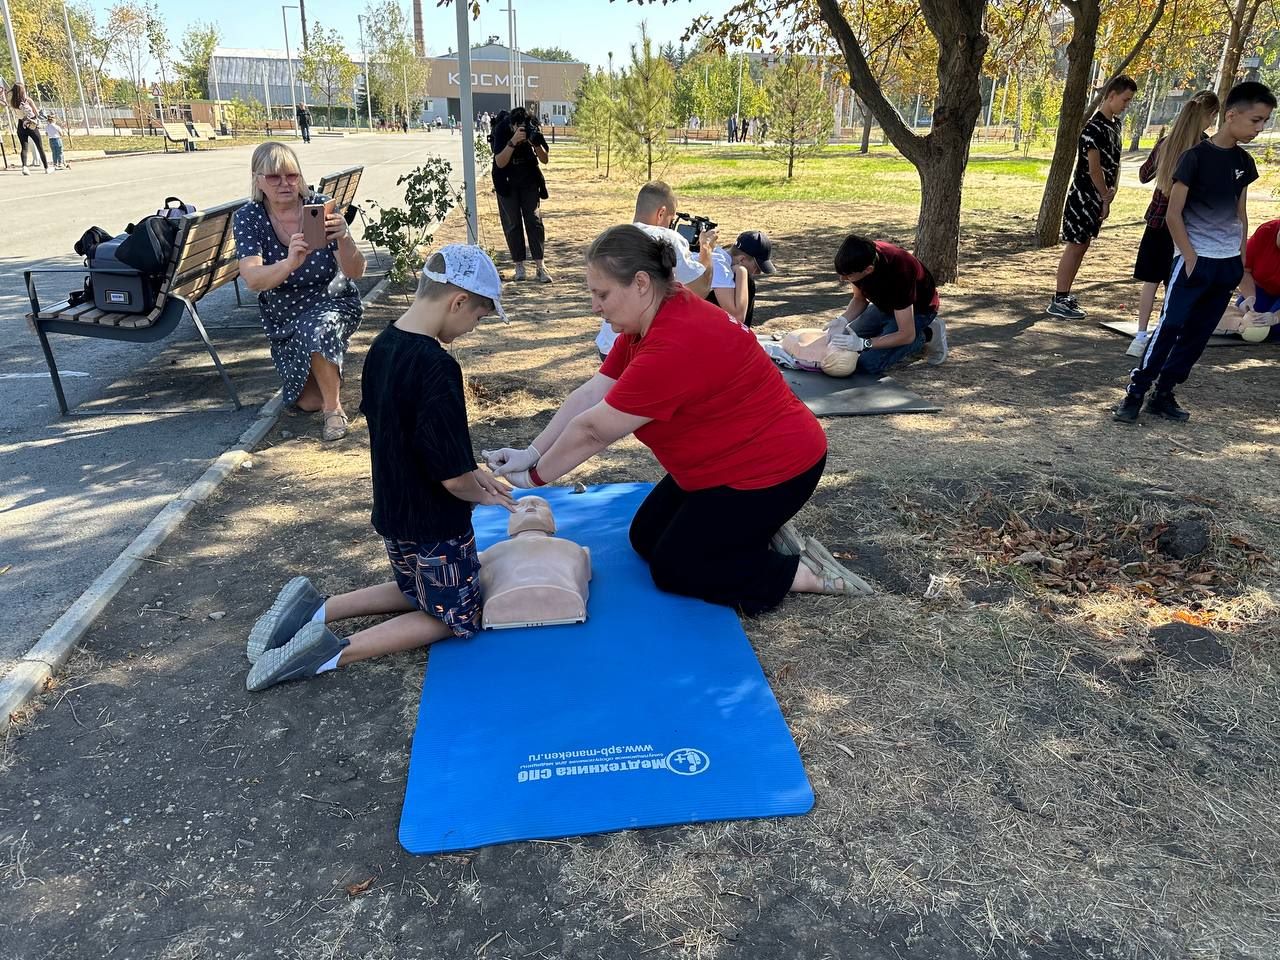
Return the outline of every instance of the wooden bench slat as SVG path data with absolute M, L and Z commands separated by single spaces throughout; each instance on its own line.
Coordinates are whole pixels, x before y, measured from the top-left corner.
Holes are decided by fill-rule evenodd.
M 88 322 L 99 323 L 104 316 L 108 316 L 103 311 L 95 307 L 79 315 L 76 319 L 80 322 Z
M 189 228 L 187 235 L 188 243 L 222 235 L 227 229 L 233 215 L 229 212 L 203 217 Z
M 93 304 L 86 302 L 77 305 L 68 309 L 62 313 L 61 319 L 79 320 L 81 315 L 93 309 Z
M 43 309 L 38 315 L 39 318 L 55 318 L 65 311 L 70 308 L 69 300 L 63 300 Z

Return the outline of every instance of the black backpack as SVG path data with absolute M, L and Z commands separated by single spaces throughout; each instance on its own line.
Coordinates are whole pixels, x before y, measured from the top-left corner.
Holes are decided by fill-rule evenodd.
M 164 206 L 154 215 L 143 218 L 138 224 L 130 224 L 125 228 L 129 236 L 118 248 L 116 255 L 121 262 L 138 270 L 145 275 L 153 277 L 163 274 L 174 251 L 181 218 L 189 213 L 195 212 L 195 206 L 184 203 L 177 197 L 167 197 Z M 176 208 L 169 205 L 176 202 Z
M 99 243 L 112 239 L 112 235 L 102 228 L 95 225 L 84 232 L 73 248 L 76 253 L 88 260 L 92 258 L 94 250 Z

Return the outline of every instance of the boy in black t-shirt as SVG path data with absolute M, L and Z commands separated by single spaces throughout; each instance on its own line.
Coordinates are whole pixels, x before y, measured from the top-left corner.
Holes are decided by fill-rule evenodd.
M 1079 320 L 1087 316 L 1070 291 L 1086 253 L 1110 213 L 1110 204 L 1116 193 L 1120 170 L 1122 114 L 1133 98 L 1138 86 L 1129 76 L 1118 75 L 1107 85 L 1100 108 L 1086 124 L 1079 139 L 1076 167 L 1064 210 L 1062 225 L 1062 237 L 1066 244 L 1060 259 L 1056 277 L 1056 292 L 1045 311 L 1049 314 L 1064 319 Z
M 495 312 L 505 320 L 500 303 L 501 283 L 495 264 L 477 247 L 454 244 L 431 256 L 420 278 L 416 299 L 402 317 L 378 335 L 366 358 L 362 379 L 362 408 L 369 427 L 373 491 L 372 523 L 384 543 L 395 577 L 392 581 L 324 599 L 305 577 L 293 578 L 252 630 L 246 652 L 253 665 L 245 686 L 256 691 L 287 680 L 306 678 L 358 660 L 424 646 L 449 636 L 470 637 L 480 629 L 481 599 L 471 511 L 474 504 L 495 504 L 514 510 L 510 488 L 476 463 L 471 446 L 460 366 L 441 346 L 474 329 L 481 318 Z M 343 639 L 326 625 L 342 619 L 392 613 L 400 615 Z
M 1156 390 L 1145 406 L 1146 413 L 1181 423 L 1191 415 L 1177 404 L 1172 388 L 1185 382 L 1208 342 L 1243 274 L 1248 230 L 1247 199 L 1249 185 L 1258 178 L 1256 163 L 1240 144 L 1250 142 L 1263 130 L 1278 100 L 1262 83 L 1246 82 L 1236 85 L 1226 97 L 1225 117 L 1214 136 L 1183 152 L 1176 169 L 1165 220 L 1177 251 L 1160 319 L 1137 368 L 1133 369 L 1124 400 L 1114 411 L 1115 421 L 1136 423 L 1146 391 L 1154 384 Z

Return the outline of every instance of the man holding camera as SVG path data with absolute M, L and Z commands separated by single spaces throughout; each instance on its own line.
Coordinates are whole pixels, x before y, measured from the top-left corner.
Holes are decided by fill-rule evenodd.
M 545 234 L 539 206 L 540 200 L 548 197 L 545 180 L 539 165 L 548 163 L 548 145 L 535 120 L 522 105 L 513 110 L 494 128 L 491 145 L 494 153 L 492 175 L 501 220 L 509 252 L 515 264 L 514 280 L 527 280 L 525 261 L 530 254 L 536 266 L 536 279 L 548 283 L 554 281 L 543 263 Z
M 676 252 L 675 279 L 700 298 L 706 298 L 711 291 L 716 233 L 712 230 L 703 231 L 699 239 L 698 256 L 694 256 L 687 240 L 672 227 L 677 217 L 676 197 L 671 187 L 663 181 L 652 181 L 642 187 L 637 197 L 633 223 L 650 236 L 670 243 Z M 595 341 L 602 359 L 606 357 L 618 336 L 605 319 Z

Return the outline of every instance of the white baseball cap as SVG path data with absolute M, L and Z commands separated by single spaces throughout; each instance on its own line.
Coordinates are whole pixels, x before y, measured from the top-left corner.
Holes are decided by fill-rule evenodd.
M 442 273 L 430 270 L 424 265 L 422 272 L 427 278 L 437 282 L 451 284 L 463 290 L 492 300 L 498 317 L 505 323 L 510 322 L 501 304 L 502 281 L 496 266 L 488 255 L 477 246 L 464 244 L 449 244 L 437 251 L 445 260 L 445 269 Z M 427 263 L 431 261 L 432 257 L 427 257 Z

